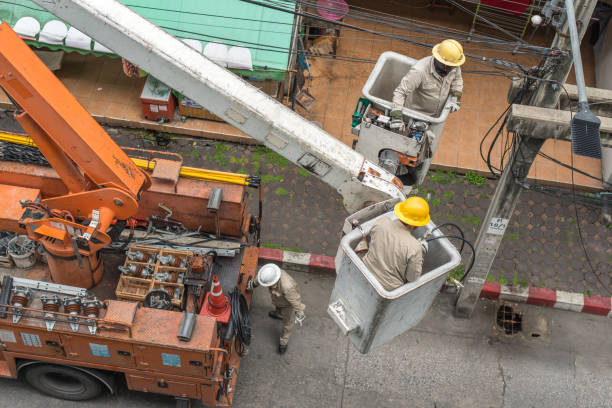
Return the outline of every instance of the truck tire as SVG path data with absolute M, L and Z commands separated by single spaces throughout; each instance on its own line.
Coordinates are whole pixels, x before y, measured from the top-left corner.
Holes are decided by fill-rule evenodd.
M 23 377 L 29 385 L 43 393 L 56 398 L 75 401 L 87 400 L 99 396 L 104 390 L 104 386 L 101 382 L 90 375 L 84 372 L 71 367 L 49 364 L 35 364 L 24 368 Z

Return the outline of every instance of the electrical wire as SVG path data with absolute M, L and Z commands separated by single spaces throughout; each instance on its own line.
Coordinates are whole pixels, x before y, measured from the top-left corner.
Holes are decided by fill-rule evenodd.
M 459 233 L 462 239 L 464 239 L 464 234 L 462 230 L 457 224 L 451 223 L 444 223 L 442 224 L 437 226 L 429 232 L 431 233 L 442 228 L 447 226 L 451 226 L 455 228 Z M 464 248 L 465 242 L 462 242 L 459 252 L 462 253 L 462 252 Z
M 570 154 L 571 178 L 571 187 L 574 211 L 575 215 L 576 224 L 578 232 L 579 240 L 586 260 L 591 270 L 591 273 L 595 276 L 602 288 L 606 290 L 609 294 L 612 293 L 609 288 L 607 288 L 601 279 L 593 265 L 585 244 L 582 233 L 581 222 L 577 206 L 576 197 L 574 174 L 574 156 L 573 149 L 571 149 Z M 568 100 L 570 100 L 569 92 L 567 90 L 564 84 L 561 85 L 567 96 Z M 570 105 L 570 123 L 573 119 L 573 111 Z
M 475 260 L 475 251 L 473 246 L 469 241 L 464 238 L 460 236 L 450 235 L 442 235 L 440 236 L 432 237 L 425 240 L 428 242 L 444 238 L 451 239 L 456 239 L 460 240 L 469 246 L 472 251 L 472 256 L 468 267 L 462 278 L 461 277 L 460 282 L 463 282 L 466 276 L 468 275 L 472 268 Z
M 231 316 L 237 337 L 242 345 L 249 346 L 251 341 L 251 331 L 250 312 L 245 298 L 236 286 L 233 291 L 229 293 L 231 309 Z

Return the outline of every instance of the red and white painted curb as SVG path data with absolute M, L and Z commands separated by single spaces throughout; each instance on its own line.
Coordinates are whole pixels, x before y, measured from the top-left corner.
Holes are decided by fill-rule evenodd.
M 532 287 L 521 287 L 517 285 L 501 285 L 496 282 L 486 282 L 481 293 L 481 297 L 556 308 L 571 311 L 601 315 L 612 317 L 612 297 L 586 296 L 582 294 L 544 288 Z M 333 257 L 308 253 L 301 253 L 260 247 L 259 252 L 259 259 L 261 264 L 268 263 L 275 263 L 281 267 L 308 272 L 323 272 L 335 274 L 335 265 Z

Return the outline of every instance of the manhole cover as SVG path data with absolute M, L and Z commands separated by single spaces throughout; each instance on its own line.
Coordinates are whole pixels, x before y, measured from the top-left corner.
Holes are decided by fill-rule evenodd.
M 497 322 L 498 326 L 504 330 L 505 334 L 510 335 L 516 334 L 522 330 L 522 314 L 514 311 L 512 307 L 507 305 L 501 305 L 497 312 Z

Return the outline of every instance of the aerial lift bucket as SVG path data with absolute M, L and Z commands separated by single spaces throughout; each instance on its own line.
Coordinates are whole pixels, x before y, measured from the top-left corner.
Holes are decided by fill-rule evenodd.
M 392 291 L 386 291 L 366 267 L 355 250 L 365 233 L 366 237 L 377 220 L 383 217 L 395 218 L 392 209 L 397 200 L 388 200 L 363 209 L 347 218 L 344 229 L 348 231 L 341 241 L 335 262 L 337 276 L 328 308 L 328 313 L 343 332 L 361 353 L 367 353 L 371 349 L 384 344 L 418 324 L 427 312 L 443 285 L 450 271 L 460 263 L 461 257 L 455 247 L 445 238 L 437 239 L 429 242 L 429 250 L 424 259 L 423 272 L 418 280 L 406 284 Z M 417 229 L 412 233 L 418 238 L 423 236 L 427 231 L 436 228 L 432 221 L 427 225 Z M 434 231 L 430 237 L 444 235 L 439 231 Z
M 393 92 L 417 60 L 398 53 L 388 51 L 381 54 L 362 89 L 362 95 L 371 102 L 373 108 L 388 112 L 392 110 Z M 357 151 L 364 155 L 367 159 L 375 163 L 379 163 L 380 152 L 384 149 L 391 149 L 403 152 L 411 150 L 406 144 L 408 140 L 402 135 L 374 126 L 368 126 L 363 122 L 353 128 L 352 132 L 360 136 L 356 147 Z M 404 107 L 402 111 L 405 123 L 411 120 L 422 121 L 429 124 L 429 129 L 435 137 L 431 146 L 432 155 L 436 151 L 446 121 L 451 110 L 447 107 L 442 109 L 440 116 L 436 117 L 426 115 L 418 111 Z M 432 160 L 428 158 L 419 167 L 418 173 L 414 184 L 418 185 L 422 183 L 426 175 Z

